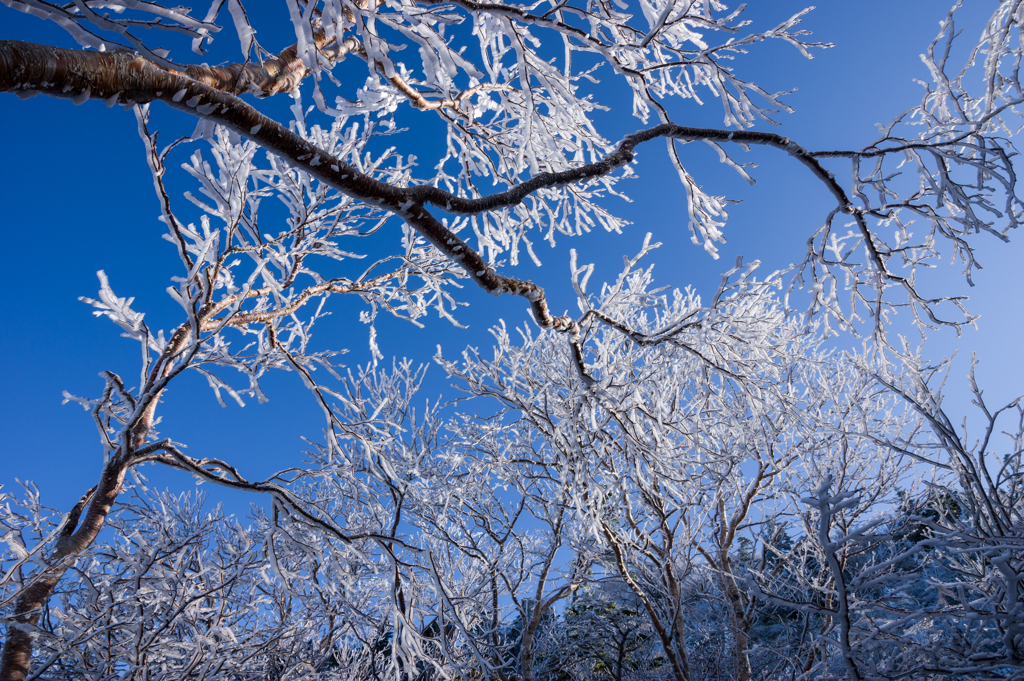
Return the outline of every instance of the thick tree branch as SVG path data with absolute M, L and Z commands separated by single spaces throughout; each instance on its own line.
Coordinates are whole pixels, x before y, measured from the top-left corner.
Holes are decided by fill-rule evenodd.
M 347 195 L 388 210 L 402 218 L 442 252 L 458 263 L 477 284 L 492 294 L 516 294 L 529 300 L 539 326 L 571 333 L 578 329 L 572 318 L 551 316 L 542 288 L 531 282 L 500 275 L 473 249 L 425 209 L 428 203 L 453 213 L 474 214 L 516 205 L 538 190 L 596 179 L 633 160 L 636 145 L 661 137 L 683 140 L 703 140 L 771 146 L 786 152 L 810 170 L 833 194 L 841 211 L 854 216 L 879 275 L 910 288 L 908 281 L 890 273 L 864 218 L 831 173 L 821 166 L 811 153 L 789 139 L 773 133 L 695 128 L 667 123 L 626 136 L 615 151 L 602 160 L 557 173 L 543 173 L 504 192 L 475 199 L 459 197 L 433 186 L 397 187 L 378 180 L 337 159 L 229 93 L 180 74 L 170 73 L 131 53 L 102 53 L 63 49 L 15 41 L 0 41 L 0 91 L 16 92 L 19 96 L 40 93 L 72 99 L 78 104 L 94 97 L 125 105 L 146 103 L 158 100 L 178 110 L 213 121 L 252 140 Z
M 262 98 L 295 90 L 302 80 L 312 72 L 297 53 L 297 45 L 291 45 L 275 57 L 264 60 L 260 63 L 246 62 L 217 67 L 190 65 L 181 71 L 168 69 L 169 73 L 185 76 L 221 91 L 237 95 L 250 93 Z M 335 61 L 352 52 L 362 51 L 362 44 L 353 36 L 340 42 L 334 38 L 328 38 L 321 29 L 315 33 L 317 49 L 330 61 Z
M 370 204 L 385 208 L 402 218 L 436 247 L 460 265 L 479 286 L 492 293 L 520 295 L 530 300 L 537 321 L 543 327 L 565 330 L 571 327 L 572 319 L 552 317 L 541 288 L 531 282 L 502 276 L 495 272 L 482 257 L 426 210 L 411 189 L 393 186 L 361 173 L 354 167 L 330 155 L 234 96 L 182 75 L 170 73 L 133 54 L 89 52 L 50 47 L 15 41 L 0 41 L 0 90 L 26 95 L 38 93 L 71 99 L 78 104 L 92 98 L 127 105 L 161 101 L 175 109 L 211 120 L 254 141 L 343 193 Z

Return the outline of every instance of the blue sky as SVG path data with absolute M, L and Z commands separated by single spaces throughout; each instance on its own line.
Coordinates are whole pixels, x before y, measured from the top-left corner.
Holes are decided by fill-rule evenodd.
M 10 291 L 3 300 L 0 412 L 0 485 L 28 479 L 40 484 L 46 504 L 62 508 L 92 485 L 99 473 L 101 452 L 91 418 L 76 405 L 61 405 L 63 391 L 90 397 L 102 390 L 98 372 L 112 368 L 127 378 L 137 374 L 138 349 L 110 323 L 95 319 L 77 297 L 96 295 L 96 270 L 105 270 L 119 296 L 133 296 L 152 327 L 176 324 L 175 305 L 164 291 L 178 270 L 174 248 L 162 239 L 158 207 L 132 113 L 94 101 L 75 108 L 70 101 L 1 95 L 0 115 L 5 131 L 0 179 L 3 208 L 0 219 L 7 244 L 4 270 Z M 609 206 L 635 223 L 621 235 L 594 233 L 539 248 L 540 270 L 525 258 L 516 273 L 545 285 L 555 310 L 575 309 L 568 279 L 568 248 L 576 247 L 583 262 L 597 262 L 596 282 L 615 277 L 623 255 L 636 253 L 647 231 L 665 245 L 651 257 L 659 283 L 710 292 L 738 254 L 762 261 L 767 272 L 801 258 L 805 241 L 830 208 L 829 197 L 795 162 L 769 150 L 755 150 L 740 159 L 758 162 L 752 189 L 705 148 L 686 148 L 688 169 L 709 192 L 744 199 L 731 212 L 721 259 L 715 262 L 689 240 L 683 192 L 660 144 L 640 148 L 636 180 L 620 186 L 635 202 L 610 199 Z M 817 39 L 837 44 L 808 62 L 786 45 L 762 44 L 736 63 L 737 70 L 770 91 L 799 88 L 785 99 L 797 113 L 779 115 L 779 131 L 809 148 L 861 147 L 876 137 L 875 125 L 916 103 L 921 89 L 912 80 L 928 76 L 918 56 L 933 37 L 947 8 L 943 2 L 859 0 L 855 3 L 832 2 L 808 15 L 804 25 Z M 162 433 L 188 445 L 192 455 L 226 457 L 254 478 L 301 462 L 302 436 L 319 437 L 322 415 L 294 375 L 281 373 L 267 380 L 268 404 L 221 409 L 199 375 L 178 379 L 164 399 Z M 1024 353 L 1020 353 L 1024 282 L 1022 235 L 1007 246 L 985 237 L 976 240 L 984 270 L 969 293 L 955 266 L 938 271 L 934 286 L 969 294 L 981 328 L 958 339 L 949 331 L 932 336 L 930 355 L 977 352 L 982 361 L 978 374 L 993 404 L 1024 392 Z M 464 331 L 434 317 L 421 329 L 385 319 L 379 326 L 383 354 L 428 362 L 438 343 L 452 356 L 468 345 L 488 346 L 487 328 L 502 319 L 511 326 L 528 323 L 524 302 L 468 288 L 462 291 Z M 337 312 L 318 333 L 333 347 L 349 347 L 348 365 L 366 362 L 366 328 L 352 320 L 352 307 L 336 303 Z M 0 37 L 74 47 L 72 41 L 57 27 L 3 8 Z M 390 141 L 429 160 L 433 144 L 424 113 L 407 110 L 399 121 L 411 130 Z M 756 26 L 776 25 L 804 6 L 786 0 L 754 3 L 749 12 Z M 677 123 L 721 127 L 721 108 L 710 98 L 703 108 L 690 104 L 674 109 Z M 616 139 L 643 126 L 626 111 L 614 109 L 596 119 L 606 137 Z M 154 123 L 166 141 L 191 131 L 196 121 L 154 106 Z M 950 413 L 967 410 L 962 379 L 968 365 L 961 360 L 950 384 Z M 974 2 L 965 10 L 965 39 L 976 37 L 990 3 Z M 446 389 L 443 374 L 434 366 L 423 397 L 432 399 Z M 274 26 L 257 24 L 261 41 L 277 49 L 286 47 L 287 33 L 275 41 Z M 171 472 L 159 483 L 189 489 L 191 479 Z M 257 103 L 264 111 L 285 111 L 290 100 Z M 243 502 L 217 489 L 213 499 Z M 250 16 L 260 17 L 261 3 L 248 3 Z M 396 224 L 380 243 L 393 245 Z M 226 35 L 220 45 L 237 49 L 235 39 Z

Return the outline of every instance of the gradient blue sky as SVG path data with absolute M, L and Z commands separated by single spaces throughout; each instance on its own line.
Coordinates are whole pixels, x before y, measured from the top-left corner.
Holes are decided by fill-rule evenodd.
M 88 415 L 75 405 L 61 405 L 63 390 L 90 397 L 102 390 L 98 372 L 111 368 L 126 377 L 137 375 L 138 349 L 110 323 L 95 319 L 77 297 L 96 295 L 96 270 L 105 269 L 118 295 L 133 297 L 152 328 L 176 324 L 175 305 L 164 292 L 178 268 L 174 248 L 163 240 L 158 207 L 132 114 L 94 101 L 76 108 L 69 101 L 0 95 L 3 140 L 0 188 L 8 292 L 2 303 L 0 390 L 0 485 L 11 485 L 16 478 L 39 483 L 45 504 L 63 509 L 96 481 L 101 463 L 96 431 Z M 794 162 L 770 150 L 755 150 L 741 159 L 759 163 L 752 189 L 706 149 L 687 149 L 690 173 L 710 192 L 744 199 L 731 213 L 721 260 L 714 261 L 689 241 L 683 192 L 660 144 L 639 149 L 638 179 L 622 187 L 635 201 L 629 205 L 612 198 L 610 206 L 635 224 L 622 235 L 596 233 L 560 241 L 555 249 L 540 245 L 541 270 L 525 259 L 517 272 L 546 286 L 555 310 L 575 309 L 568 277 L 568 249 L 575 246 L 583 261 L 599 264 L 593 282 L 614 278 L 624 255 L 636 252 L 648 230 L 665 245 L 652 257 L 658 282 L 710 293 L 739 253 L 774 270 L 802 257 L 805 241 L 830 208 L 829 196 Z M 815 39 L 837 43 L 808 62 L 786 45 L 761 44 L 736 63 L 742 74 L 771 91 L 799 88 L 785 99 L 797 112 L 781 116 L 778 131 L 811 148 L 860 147 L 876 137 L 875 125 L 916 103 L 921 89 L 912 80 L 928 76 L 918 56 L 932 39 L 948 7 L 936 0 L 859 0 L 853 3 L 829 2 L 804 20 Z M 318 439 L 323 417 L 294 375 L 282 373 L 267 379 L 268 404 L 220 409 L 201 376 L 179 378 L 164 399 L 162 433 L 189 445 L 192 455 L 226 457 L 254 478 L 302 461 L 303 435 Z M 985 270 L 976 276 L 970 308 L 981 315 L 979 328 L 958 339 L 949 331 L 933 335 L 931 355 L 977 352 L 982 361 L 978 376 L 994 404 L 1024 392 L 1024 355 L 1021 351 L 1024 269 L 1023 234 L 1007 246 L 985 236 L 976 241 Z M 468 345 L 489 346 L 488 328 L 502 318 L 512 327 L 529 322 L 521 299 L 496 299 L 470 287 L 462 292 L 464 331 L 433 317 L 422 330 L 385 319 L 379 326 L 383 353 L 428 363 L 438 343 L 452 356 Z M 351 348 L 348 364 L 366 362 L 366 329 L 351 317 L 352 306 L 335 305 L 339 312 L 318 331 L 323 346 Z M 0 8 L 0 37 L 74 47 L 58 27 Z M 406 111 L 400 121 L 413 130 L 390 141 L 427 159 L 438 141 L 423 133 L 424 112 Z M 756 26 L 776 25 L 805 5 L 789 0 L 753 2 L 749 13 Z M 720 127 L 722 109 L 710 97 L 705 107 L 677 108 L 677 123 Z M 196 121 L 154 106 L 154 124 L 167 139 L 191 132 Z M 597 119 L 606 137 L 615 139 L 642 126 L 625 111 L 613 110 Z M 992 2 L 969 2 L 962 19 L 967 43 L 977 35 Z M 965 361 L 960 361 L 949 384 L 949 412 L 965 412 Z M 934 285 L 946 292 L 967 292 L 955 266 L 938 271 Z M 444 375 L 434 366 L 422 397 L 434 398 L 445 390 Z M 276 3 L 248 3 L 250 16 L 259 17 L 265 4 L 287 30 L 285 12 Z M 181 473 L 162 474 L 159 483 L 187 490 L 193 482 Z M 216 489 L 212 497 L 237 509 L 249 501 Z M 277 48 L 273 26 L 256 25 L 262 42 Z M 262 110 L 284 111 L 291 100 L 258 103 Z M 232 36 L 219 42 L 238 49 Z

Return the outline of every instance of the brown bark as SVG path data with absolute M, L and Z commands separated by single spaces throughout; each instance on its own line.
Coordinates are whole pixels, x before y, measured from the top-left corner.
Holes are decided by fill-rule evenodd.
M 81 101 L 99 97 L 112 104 L 140 104 L 159 100 L 178 110 L 213 121 L 263 146 L 321 181 L 350 196 L 393 212 L 466 271 L 467 276 L 490 293 L 517 295 L 528 299 L 539 326 L 578 335 L 580 327 L 571 317 L 555 317 L 550 312 L 543 289 L 532 282 L 500 275 L 477 253 L 426 209 L 428 203 L 454 214 L 478 214 L 516 205 L 542 188 L 584 182 L 605 175 L 633 160 L 636 145 L 661 137 L 763 145 L 780 149 L 802 163 L 831 191 L 841 210 L 854 216 L 880 274 L 892 281 L 909 287 L 909 282 L 888 272 L 862 215 L 852 204 L 842 188 L 809 152 L 786 138 L 771 133 L 694 128 L 667 123 L 626 136 L 616 151 L 599 161 L 556 173 L 542 173 L 501 193 L 477 198 L 460 197 L 433 186 L 396 187 L 379 181 L 327 153 L 229 93 L 183 75 L 166 71 L 129 52 L 105 53 L 70 50 L 15 41 L 0 41 L 0 90 L 27 96 L 38 93 Z M 218 84 L 225 85 L 227 79 L 218 78 Z
M 531 282 L 500 275 L 476 252 L 425 209 L 426 202 L 436 204 L 452 212 L 477 213 L 518 203 L 529 193 L 541 187 L 533 179 L 525 184 L 530 190 L 520 196 L 520 191 L 475 200 L 456 197 L 429 186 L 397 187 L 379 181 L 327 153 L 234 96 L 183 75 L 170 73 L 129 52 L 105 53 L 63 49 L 16 41 L 0 41 L 0 92 L 14 92 L 20 96 L 39 93 L 80 102 L 93 98 L 126 105 L 161 101 L 175 109 L 213 121 L 257 143 L 343 193 L 373 205 L 384 207 L 399 216 L 442 252 L 458 263 L 472 280 L 490 293 L 520 295 L 528 300 L 540 326 L 561 331 L 579 331 L 570 317 L 552 316 L 542 288 Z M 605 173 L 633 156 L 632 152 L 600 163 L 601 173 L 588 166 L 581 171 L 578 180 Z M 539 178 L 554 185 L 561 181 L 558 176 L 548 173 Z
M 100 532 L 121 491 L 126 472 L 133 465 L 154 421 L 155 408 L 172 372 L 173 360 L 184 348 L 189 337 L 189 324 L 184 324 L 175 331 L 164 351 L 152 367 L 136 407 L 135 416 L 122 430 L 123 439 L 104 467 L 98 485 L 83 496 L 69 514 L 67 522 L 47 559 L 48 566 L 15 599 L 12 617 L 14 624 L 8 625 L 6 638 L 0 658 L 0 681 L 24 681 L 30 671 L 33 646 L 31 631 L 38 623 L 58 583 L 77 557 L 91 546 Z M 105 396 L 110 394 L 113 379 L 109 376 Z
M 49 568 L 23 591 L 15 601 L 12 620 L 14 624 L 8 624 L 6 641 L 0 659 L 0 681 L 22 681 L 29 675 L 33 645 L 31 630 L 37 625 L 55 587 L 75 558 L 95 540 L 120 491 L 127 467 L 113 458 L 105 467 L 99 486 L 84 496 L 69 515 L 68 522 L 48 559 Z M 82 508 L 88 506 L 80 526 L 77 524 Z
M 186 97 L 182 86 L 191 85 L 200 91 L 251 92 L 262 97 L 290 90 L 308 73 L 293 46 L 261 64 L 236 64 L 223 67 L 188 66 L 183 73 L 166 71 L 129 52 L 107 53 L 63 49 L 15 41 L 0 41 L 0 91 L 12 91 L 22 96 L 37 92 L 73 100 L 77 104 L 99 96 L 111 103 L 142 103 L 162 99 L 174 105 L 184 100 L 184 110 L 194 107 L 200 116 L 204 108 Z M 132 462 L 132 455 L 144 442 L 153 421 L 153 413 L 174 357 L 185 345 L 189 332 L 187 324 L 177 330 L 163 355 L 156 363 L 142 392 L 148 402 L 127 429 L 128 437 L 104 469 L 100 483 L 78 528 L 77 521 L 82 509 L 78 507 L 49 559 L 51 568 L 20 595 L 15 604 L 15 621 L 23 625 L 35 625 L 56 585 L 73 559 L 92 544 L 101 529 L 119 493 L 125 472 Z M 26 676 L 31 655 L 31 638 L 21 627 L 10 627 L 0 666 L 0 681 L 19 680 Z M 317 48 L 328 48 L 327 57 L 336 58 L 359 46 L 352 38 L 341 43 L 325 39 L 322 31 L 317 34 Z
M 190 65 L 183 71 L 167 71 L 185 76 L 221 91 L 237 95 L 249 93 L 261 98 L 292 91 L 297 88 L 302 80 L 311 73 L 297 53 L 297 45 L 292 45 L 273 58 L 267 59 L 260 63 L 239 63 L 218 67 Z M 315 34 L 316 46 L 328 60 L 334 61 L 351 52 L 359 51 L 362 46 L 356 38 L 349 38 L 339 43 L 335 38 L 328 39 L 321 29 Z
M 862 214 L 858 213 L 840 186 L 809 152 L 785 138 L 768 133 L 691 128 L 667 123 L 627 136 L 613 153 L 602 160 L 557 173 L 542 173 L 503 192 L 480 198 L 457 197 L 434 186 L 397 187 L 381 182 L 328 154 L 230 93 L 253 90 L 266 95 L 293 87 L 306 73 L 289 47 L 259 73 L 244 64 L 218 68 L 188 67 L 183 74 L 167 71 L 130 52 L 107 53 L 56 48 L 17 41 L 0 41 L 0 92 L 11 92 L 23 97 L 39 94 L 72 99 L 77 105 L 91 98 L 114 104 L 132 105 L 160 101 L 173 108 L 214 122 L 256 142 L 321 181 L 354 198 L 390 210 L 466 271 L 467 276 L 490 293 L 519 295 L 528 300 L 538 325 L 577 336 L 581 328 L 573 318 L 552 316 L 542 288 L 531 282 L 501 275 L 426 209 L 429 203 L 452 213 L 475 214 L 516 205 L 541 188 L 590 181 L 632 161 L 635 145 L 660 137 L 758 144 L 779 148 L 804 164 L 833 194 L 842 210 L 854 215 L 880 272 L 891 280 L 906 283 L 886 271 L 883 257 L 879 256 Z M 65 569 L 63 561 L 86 549 L 96 537 L 117 495 L 133 449 L 145 441 L 162 384 L 155 372 L 144 392 L 151 401 L 133 424 L 120 453 L 105 467 L 102 481 L 78 531 L 54 552 L 54 569 L 21 596 L 15 618 L 20 623 L 32 625 Z M 10 628 L 0 673 L 0 681 L 24 679 L 31 654 L 31 637 L 16 626 Z M 685 639 L 677 631 L 678 622 L 658 629 L 664 641 L 679 643 L 678 650 L 666 649 L 681 681 L 686 679 Z M 188 337 L 184 326 L 175 337 L 182 343 L 158 362 L 163 372 Z M 582 358 L 576 345 L 578 368 L 583 371 Z M 652 603 L 639 592 L 650 612 Z

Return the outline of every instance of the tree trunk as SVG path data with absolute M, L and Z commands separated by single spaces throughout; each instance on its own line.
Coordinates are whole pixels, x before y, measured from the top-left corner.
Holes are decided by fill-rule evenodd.
M 743 605 L 741 593 L 735 579 L 730 559 L 726 551 L 719 558 L 719 568 L 718 572 L 719 584 L 727 600 L 734 638 L 734 647 L 733 654 L 736 677 L 737 681 L 750 681 L 752 677 L 752 670 L 748 654 L 750 624 L 747 620 Z
M 665 654 L 671 664 L 675 681 L 690 681 L 691 677 L 686 647 L 685 624 L 682 614 L 681 596 L 670 567 L 666 576 L 671 584 L 669 595 L 673 602 L 673 616 L 668 628 L 659 616 L 655 607 L 649 596 L 631 575 L 620 545 L 616 540 L 606 524 L 602 522 L 601 528 L 615 556 L 620 576 L 642 603 L 656 632 L 661 640 Z
M 673 612 L 671 637 L 674 650 L 675 664 L 681 673 L 677 673 L 678 681 L 688 681 L 693 678 L 689 666 L 686 642 L 686 629 L 682 606 L 682 595 L 679 584 L 674 575 L 670 565 L 668 565 L 668 575 L 671 586 L 670 591 L 672 602 Z
M 69 515 L 68 521 L 48 561 L 50 566 L 44 575 L 23 591 L 15 601 L 12 618 L 14 622 L 8 625 L 6 639 L 0 661 L 0 681 L 23 681 L 29 674 L 33 648 L 33 639 L 30 632 L 38 623 L 56 586 L 75 558 L 91 545 L 100 531 L 120 491 L 127 467 L 115 458 L 105 467 L 99 486 L 83 497 Z M 80 527 L 76 529 L 80 513 L 87 503 L 88 508 Z
M 534 644 L 541 619 L 546 608 L 543 600 L 537 598 L 529 614 L 529 619 L 524 617 L 524 625 L 521 646 L 520 662 L 522 674 L 521 675 L 522 681 L 532 681 L 534 677 L 534 672 L 533 668 L 535 659 Z
M 522 681 L 532 681 L 533 677 L 533 635 L 524 628 L 523 638 L 521 644 L 521 658 Z
M 72 510 L 49 558 L 46 572 L 19 595 L 15 602 L 12 617 L 14 623 L 7 626 L 7 636 L 0 659 L 0 681 L 22 681 L 29 675 L 34 641 L 29 631 L 37 625 L 57 584 L 77 557 L 91 546 L 100 532 L 121 491 L 125 474 L 134 462 L 136 453 L 144 444 L 154 421 L 155 411 L 172 370 L 172 361 L 185 346 L 189 336 L 190 324 L 184 324 L 174 332 L 159 359 L 152 365 L 134 415 L 123 427 L 119 447 L 112 452 L 102 472 L 99 484 L 82 497 Z M 2 86 L 3 52 L 0 48 L 0 86 Z M 112 385 L 109 375 L 104 399 L 110 395 Z

